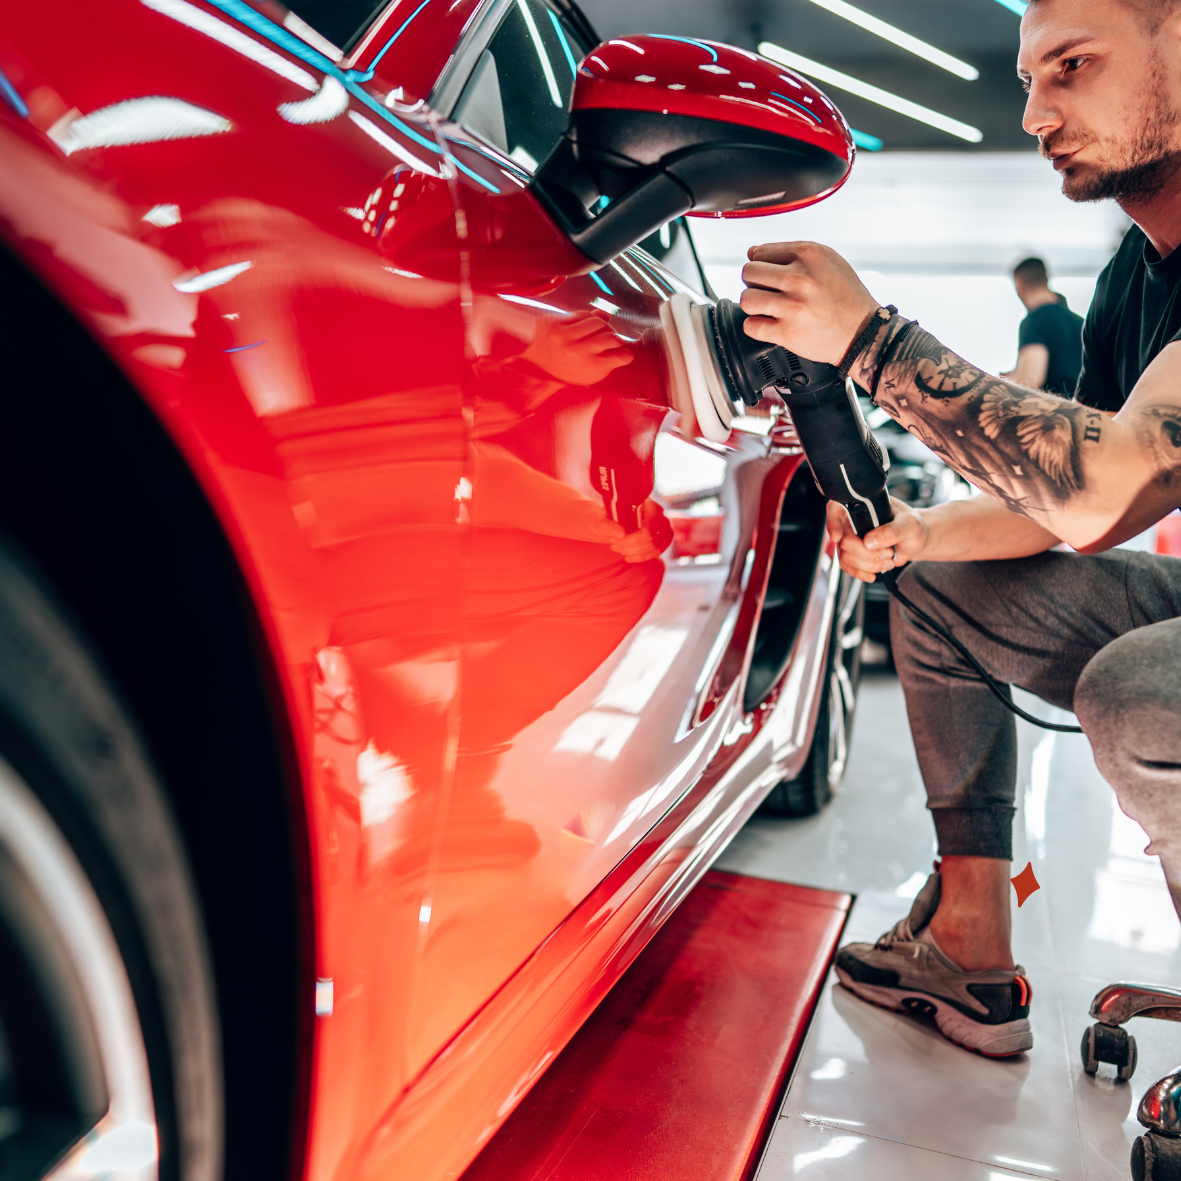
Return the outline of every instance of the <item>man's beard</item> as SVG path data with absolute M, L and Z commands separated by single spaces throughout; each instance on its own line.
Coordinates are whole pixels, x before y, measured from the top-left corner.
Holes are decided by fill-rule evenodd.
M 1069 166 L 1063 170 L 1062 193 L 1074 202 L 1093 202 L 1112 198 L 1122 205 L 1139 205 L 1156 196 L 1165 186 L 1181 164 L 1181 154 L 1173 146 L 1173 133 L 1179 121 L 1178 112 L 1167 104 L 1164 72 L 1158 67 L 1149 73 L 1147 90 L 1151 105 L 1144 113 L 1138 137 L 1132 143 L 1124 145 L 1115 140 L 1107 141 L 1109 155 L 1120 159 L 1119 167 L 1096 170 L 1076 171 Z M 1047 137 L 1039 143 L 1039 152 L 1048 158 L 1051 151 L 1057 149 L 1077 150 L 1101 142 L 1093 132 L 1085 129 L 1064 143 L 1061 134 Z

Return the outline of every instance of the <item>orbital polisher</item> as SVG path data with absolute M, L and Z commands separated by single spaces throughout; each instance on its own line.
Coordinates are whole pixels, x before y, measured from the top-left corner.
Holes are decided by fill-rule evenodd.
M 689 406 L 703 437 L 716 442 L 726 441 L 735 418 L 762 401 L 766 391 L 774 390 L 787 408 L 821 495 L 845 506 L 859 535 L 894 519 L 885 485 L 889 461 L 862 416 L 853 379 L 842 377 L 835 366 L 802 358 L 777 345 L 756 341 L 743 330 L 746 314 L 733 302 L 724 298 L 715 306 L 695 302 L 679 293 L 661 307 L 666 341 L 677 343 L 669 349 L 675 399 L 685 422 Z
M 894 519 L 885 481 L 890 462 L 863 419 L 852 378 L 842 378 L 836 366 L 799 357 L 780 346 L 757 341 L 744 331 L 745 313 L 727 298 L 712 306 L 678 293 L 661 306 L 662 327 L 675 407 L 681 413 L 682 430 L 719 443 L 728 439 L 734 420 L 761 401 L 768 390 L 778 395 L 787 409 L 820 494 L 844 506 L 859 537 Z M 966 659 L 1009 711 L 1044 729 L 1081 734 L 1081 728 L 1041 720 L 1014 704 L 1007 687 L 997 682 L 960 641 L 898 588 L 896 572 L 886 571 L 876 576 L 894 597 Z

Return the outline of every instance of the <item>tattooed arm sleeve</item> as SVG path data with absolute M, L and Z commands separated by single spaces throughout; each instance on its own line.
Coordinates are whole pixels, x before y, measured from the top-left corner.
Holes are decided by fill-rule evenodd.
M 970 365 L 916 324 L 894 348 L 877 380 L 877 404 L 969 480 L 1023 516 L 1055 511 L 1084 491 L 1086 450 L 1098 444 L 1109 424 L 1100 412 L 1051 394 L 1013 384 Z M 860 357 L 858 378 L 865 389 L 870 387 L 881 357 L 903 325 L 897 319 L 885 327 L 874 344 Z

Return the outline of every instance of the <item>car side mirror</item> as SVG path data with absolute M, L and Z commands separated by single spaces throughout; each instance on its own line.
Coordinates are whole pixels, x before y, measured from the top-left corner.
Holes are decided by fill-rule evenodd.
M 532 186 L 581 253 L 601 264 L 679 215 L 737 217 L 782 212 L 824 199 L 846 180 L 855 155 L 851 133 L 839 111 L 822 92 L 801 77 L 748 51 L 708 41 L 652 34 L 610 39 L 589 53 L 578 66 L 567 131 L 537 171 Z

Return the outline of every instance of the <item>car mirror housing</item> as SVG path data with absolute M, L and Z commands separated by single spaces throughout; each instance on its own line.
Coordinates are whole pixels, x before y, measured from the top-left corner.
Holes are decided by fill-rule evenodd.
M 855 155 L 851 131 L 836 106 L 809 81 L 749 51 L 703 40 L 654 34 L 614 38 L 597 46 L 578 66 L 567 131 L 538 170 L 532 186 L 581 252 L 601 264 L 679 215 L 738 217 L 782 212 L 820 201 L 846 180 Z

